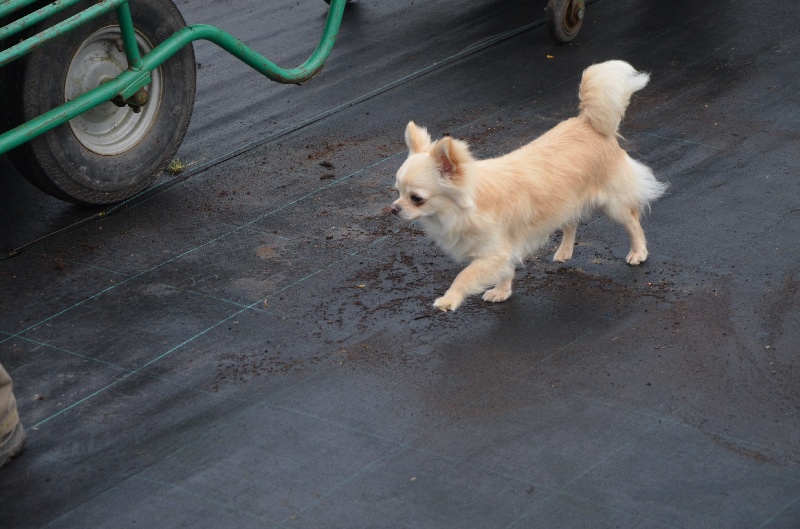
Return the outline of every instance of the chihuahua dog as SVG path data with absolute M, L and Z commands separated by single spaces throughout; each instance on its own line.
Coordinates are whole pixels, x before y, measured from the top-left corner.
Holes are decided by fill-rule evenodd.
M 583 73 L 579 94 L 579 115 L 562 122 L 527 145 L 498 158 L 479 160 L 474 158 L 465 142 L 446 136 L 433 142 L 426 129 L 409 122 L 404 135 L 410 153 L 398 171 L 395 186 L 400 195 L 391 208 L 393 213 L 408 221 L 419 220 L 426 233 L 447 253 L 457 261 L 470 263 L 458 275 L 444 295 L 435 300 L 434 307 L 444 311 L 455 311 L 468 296 L 483 292 L 484 301 L 500 302 L 510 298 L 516 265 L 545 244 L 554 231 L 563 231 L 562 241 L 554 256 L 554 261 L 563 262 L 572 257 L 577 227 L 580 219 L 596 209 L 626 228 L 631 240 L 631 248 L 625 261 L 632 266 L 646 261 L 648 254 L 640 217 L 653 201 L 663 194 L 667 186 L 656 180 L 651 169 L 629 157 L 617 141 L 619 126 L 633 93 L 645 87 L 649 80 L 649 74 L 638 72 L 625 61 L 609 61 L 588 67 Z

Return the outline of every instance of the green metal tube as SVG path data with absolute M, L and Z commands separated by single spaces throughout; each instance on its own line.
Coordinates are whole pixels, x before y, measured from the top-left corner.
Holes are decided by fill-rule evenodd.
M 300 84 L 312 78 L 323 66 L 332 49 L 340 26 L 346 0 L 332 0 L 323 34 L 315 50 L 305 62 L 296 68 L 286 69 L 279 67 L 226 32 L 212 26 L 200 24 L 187 27 L 178 31 L 141 58 L 141 67 L 128 69 L 112 80 L 5 133 L 0 135 L 0 154 L 58 126 L 125 91 L 134 91 L 147 84 L 150 72 L 157 68 L 184 46 L 196 40 L 210 40 L 272 80 L 287 84 Z M 115 0 L 120 4 L 127 0 Z
M 4 17 L 35 2 L 38 0 L 7 0 L 5 1 L 0 1 L 0 18 Z
M 0 29 L 0 40 L 3 40 L 54 15 L 80 2 L 82 0 L 63 0 L 41 8 L 1 28 Z
M 126 2 L 117 7 L 116 10 L 122 37 L 124 47 L 129 66 L 136 68 L 141 68 L 141 58 L 138 45 L 136 39 L 135 31 L 129 5 L 126 0 Z
M 286 84 L 301 84 L 312 78 L 322 68 L 332 49 L 340 26 L 346 0 L 332 0 L 321 39 L 317 47 L 308 59 L 298 67 L 285 69 L 267 59 L 225 31 L 210 25 L 200 24 L 189 26 L 177 32 L 148 53 L 142 60 L 142 69 L 153 70 L 187 44 L 199 40 L 207 40 L 221 47 L 259 72 L 274 81 Z
M 0 53 L 0 67 L 22 56 L 48 41 L 76 28 L 86 22 L 99 17 L 105 13 L 128 1 L 129 0 L 102 0 L 101 2 L 21 42 L 7 49 Z

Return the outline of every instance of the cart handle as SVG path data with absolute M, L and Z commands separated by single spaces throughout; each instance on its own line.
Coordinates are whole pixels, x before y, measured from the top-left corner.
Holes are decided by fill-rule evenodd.
M 346 0 L 332 0 L 321 39 L 311 56 L 298 67 L 287 69 L 282 68 L 258 53 L 228 33 L 216 27 L 204 24 L 197 24 L 185 27 L 170 36 L 114 79 L 19 126 L 0 135 L 0 154 L 5 152 L 74 118 L 82 113 L 119 95 L 126 99 L 150 82 L 150 72 L 156 69 L 186 45 L 198 40 L 207 40 L 221 47 L 271 80 L 286 84 L 301 84 L 311 79 L 321 70 L 333 47 L 339 30 Z M 128 7 L 126 0 L 118 7 L 118 11 Z M 55 30 L 55 26 L 47 31 Z

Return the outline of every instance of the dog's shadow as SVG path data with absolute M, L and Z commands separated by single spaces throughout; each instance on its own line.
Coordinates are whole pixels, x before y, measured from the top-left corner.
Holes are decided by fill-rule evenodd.
M 624 323 L 625 316 L 638 307 L 645 297 L 652 302 L 656 301 L 649 291 L 634 288 L 606 277 L 590 274 L 576 268 L 561 267 L 518 277 L 514 294 L 506 302 L 495 304 L 485 303 L 478 297 L 472 298 L 457 312 L 438 316 L 458 323 L 440 336 L 436 351 L 441 371 L 466 380 L 469 393 L 478 394 L 514 380 L 536 380 L 541 374 L 540 366 L 549 365 L 563 355 L 573 355 L 580 352 L 582 343 L 599 339 Z

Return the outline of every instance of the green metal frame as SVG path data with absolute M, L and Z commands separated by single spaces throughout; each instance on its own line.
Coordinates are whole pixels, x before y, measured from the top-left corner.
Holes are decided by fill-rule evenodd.
M 184 47 L 197 40 L 207 40 L 221 47 L 263 75 L 274 81 L 287 84 L 302 84 L 318 73 L 331 52 L 340 26 L 346 0 L 332 0 L 321 39 L 310 57 L 298 67 L 285 69 L 275 64 L 223 30 L 204 24 L 190 25 L 176 32 L 144 56 L 140 56 L 128 2 L 137 0 L 100 0 L 97 4 L 5 50 L 0 53 L 0 67 L 32 51 L 42 44 L 114 9 L 117 14 L 129 67 L 116 78 L 21 125 L 0 135 L 0 155 L 119 95 L 125 101 L 150 82 L 150 73 Z M 81 0 L 59 0 L 0 28 L 0 40 L 5 39 L 75 4 Z M 0 19 L 33 3 L 38 0 L 0 0 Z

